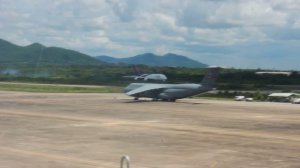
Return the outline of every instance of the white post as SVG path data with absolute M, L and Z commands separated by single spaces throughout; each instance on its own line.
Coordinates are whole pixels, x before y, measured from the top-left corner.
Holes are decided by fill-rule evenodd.
M 120 164 L 120 168 L 123 168 L 124 164 L 125 160 L 126 162 L 127 167 L 125 168 L 130 168 L 130 157 L 126 155 L 124 156 L 122 156 Z

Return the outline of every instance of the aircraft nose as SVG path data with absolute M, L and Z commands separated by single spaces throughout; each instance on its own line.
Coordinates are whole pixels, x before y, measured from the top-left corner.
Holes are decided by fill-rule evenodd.
M 123 89 L 124 94 L 125 93 L 129 92 L 129 87 L 127 87 Z

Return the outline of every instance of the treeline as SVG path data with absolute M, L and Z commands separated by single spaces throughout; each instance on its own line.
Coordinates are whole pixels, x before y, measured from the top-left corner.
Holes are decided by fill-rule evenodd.
M 4 65 L 0 65 L 0 80 L 10 80 L 38 82 L 53 83 L 62 83 L 85 84 L 105 84 L 124 85 L 133 81 L 127 78 L 123 78 L 122 76 L 134 75 L 133 68 L 131 65 L 120 64 L 118 65 L 112 64 L 110 65 L 64 65 L 66 66 L 58 65 Z M 195 82 L 199 83 L 203 77 L 204 72 L 205 74 L 205 69 L 180 68 L 170 67 L 150 67 L 142 65 L 139 65 L 139 67 L 142 71 L 142 73 L 165 73 L 168 77 L 168 81 L 173 83 L 190 82 Z
M 47 65 L 0 65 L 0 80 L 3 81 L 37 82 L 42 83 L 54 83 L 77 84 L 111 85 L 123 86 L 133 81 L 122 77 L 122 76 L 133 75 L 133 66 L 122 64 L 117 65 L 113 64 L 109 65 Z M 274 89 L 287 88 L 294 89 L 300 87 L 300 74 L 294 71 L 291 76 L 279 75 L 255 75 L 256 70 L 226 69 L 222 69 L 218 82 L 218 89 L 227 90 L 245 90 L 268 89 Z M 140 65 L 139 68 L 143 70 L 143 73 L 164 73 L 168 78 L 168 82 L 173 83 L 200 83 L 207 69 L 197 68 L 169 67 L 151 67 Z

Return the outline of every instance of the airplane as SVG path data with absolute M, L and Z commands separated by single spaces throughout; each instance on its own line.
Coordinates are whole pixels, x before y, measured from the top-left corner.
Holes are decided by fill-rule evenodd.
M 135 80 L 142 80 L 147 81 L 151 80 L 158 81 L 163 81 L 163 82 L 167 80 L 167 79 L 166 75 L 162 74 L 142 74 L 140 70 L 135 66 L 133 67 L 135 68 L 133 68 L 136 75 L 128 76 L 124 76 L 122 77 L 129 78 L 133 78 Z
M 218 67 L 210 67 L 207 73 L 204 77 L 201 83 L 202 84 L 167 84 L 145 83 L 132 83 L 127 86 L 124 90 L 124 91 L 126 95 L 134 97 L 134 100 L 137 100 L 142 97 L 150 98 L 154 101 L 160 100 L 165 101 L 174 102 L 177 100 L 175 99 L 180 99 L 200 94 L 201 93 L 207 92 L 213 89 L 215 85 L 215 83 L 218 77 L 220 68 Z

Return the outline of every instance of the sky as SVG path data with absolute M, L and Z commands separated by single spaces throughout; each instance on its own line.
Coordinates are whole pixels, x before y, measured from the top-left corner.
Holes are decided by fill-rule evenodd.
M 105 55 L 117 57 L 127 57 L 150 52 L 160 55 L 168 53 L 174 53 L 187 56 L 195 60 L 211 65 L 241 68 L 263 68 L 285 70 L 300 70 L 300 0 L 294 0 L 20 0 L 19 0 L 0 0 L 0 38 L 24 46 L 36 42 L 49 46 L 56 46 L 75 50 L 92 56 Z

